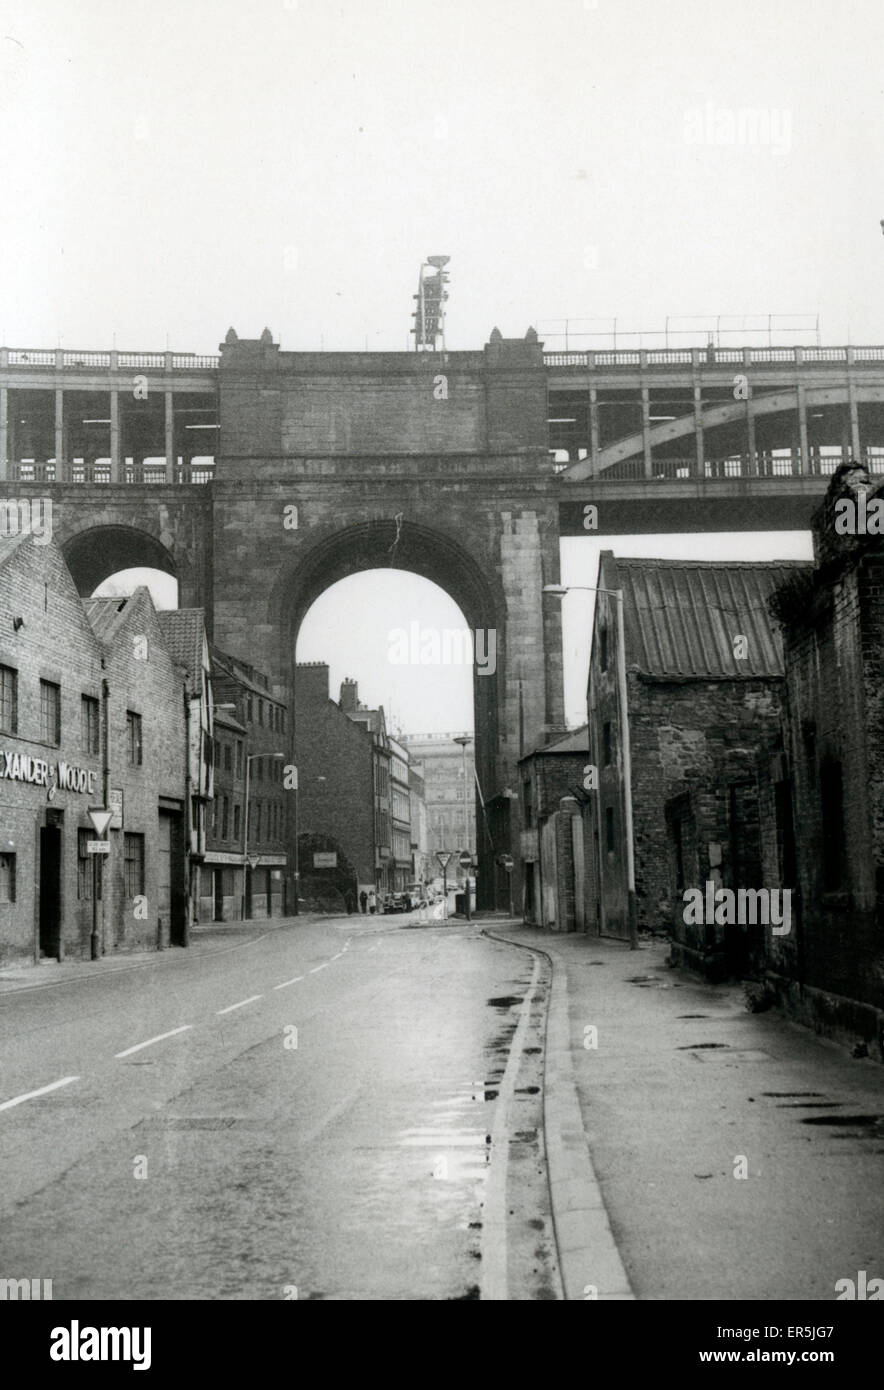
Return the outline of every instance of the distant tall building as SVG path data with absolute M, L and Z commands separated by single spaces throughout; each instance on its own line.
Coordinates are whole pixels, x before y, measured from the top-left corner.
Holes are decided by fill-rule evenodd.
M 427 852 L 435 874 L 441 873 L 435 853 L 439 850 L 455 851 L 467 847 L 476 853 L 474 743 L 466 746 L 466 770 L 467 784 L 465 829 L 463 761 L 462 747 L 453 740 L 463 735 L 452 733 L 402 735 L 400 741 L 408 750 L 411 761 L 420 763 L 424 781 L 427 821 Z

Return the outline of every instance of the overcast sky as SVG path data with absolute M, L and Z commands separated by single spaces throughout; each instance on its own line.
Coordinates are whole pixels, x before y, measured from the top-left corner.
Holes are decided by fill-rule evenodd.
M 214 351 L 230 323 L 246 337 L 268 325 L 285 348 L 405 348 L 419 263 L 429 252 L 451 255 L 450 348 L 480 347 L 493 326 L 520 335 L 535 320 L 608 316 L 651 324 L 668 315 L 821 312 L 826 338 L 884 341 L 884 157 L 881 67 L 884 13 L 880 0 L 589 0 L 149 0 L 14 0 L 3 5 L 0 168 L 4 211 L 0 268 L 0 338 L 15 346 L 119 347 Z M 752 144 L 727 143 L 728 114 L 767 112 Z
M 418 267 L 428 253 L 450 254 L 449 348 L 479 348 L 495 324 L 508 336 L 561 319 L 618 319 L 620 328 L 661 325 L 666 315 L 820 314 L 824 342 L 884 342 L 884 169 L 881 0 L 745 0 L 343 0 L 77 0 L 27 0 L 3 4 L 0 31 L 0 185 L 3 191 L 0 341 L 13 346 L 215 351 L 228 326 L 255 337 L 266 324 L 285 349 L 406 348 Z M 389 691 L 385 617 L 363 653 L 350 606 L 324 627 L 325 652 L 305 628 L 302 647 L 359 679 L 371 700 L 392 696 L 406 726 L 432 729 L 467 723 L 445 684 L 415 678 L 421 694 Z M 571 582 L 591 582 L 598 546 L 581 539 L 563 546 Z M 455 611 L 420 601 L 420 618 L 443 628 L 459 620 Z M 578 641 L 577 596 L 567 601 L 566 660 Z M 741 537 L 736 553 L 770 555 L 770 537 L 750 551 Z

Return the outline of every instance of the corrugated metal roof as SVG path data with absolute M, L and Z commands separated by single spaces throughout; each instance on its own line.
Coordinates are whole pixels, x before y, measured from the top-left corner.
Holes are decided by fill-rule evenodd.
M 781 633 L 767 602 L 776 587 L 797 571 L 813 569 L 805 562 L 713 562 L 603 558 L 604 577 L 599 584 L 623 590 L 627 664 L 656 679 L 738 679 L 784 675 Z M 745 660 L 735 656 L 734 639 L 740 635 L 747 640 Z

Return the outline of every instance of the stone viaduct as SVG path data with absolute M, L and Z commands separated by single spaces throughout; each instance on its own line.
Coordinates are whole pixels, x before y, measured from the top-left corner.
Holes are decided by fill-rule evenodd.
M 496 329 L 482 351 L 407 353 L 283 352 L 266 329 L 259 339 L 241 339 L 230 329 L 217 358 L 182 354 L 0 349 L 0 499 L 52 498 L 55 533 L 84 595 L 121 568 L 145 565 L 176 575 L 181 605 L 203 606 L 217 644 L 269 672 L 277 697 L 292 699 L 296 632 L 310 604 L 338 578 L 374 567 L 398 568 L 434 580 L 458 603 L 470 628 L 497 631 L 496 672 L 474 676 L 476 762 L 491 838 L 478 831 L 481 904 L 506 901 L 495 855 L 508 850 L 519 866 L 519 756 L 564 729 L 560 605 L 541 596 L 544 584 L 559 582 L 559 536 L 587 534 L 589 504 L 597 508 L 597 533 L 804 528 L 836 462 L 852 452 L 876 472 L 884 470 L 884 349 L 837 348 L 545 354 L 532 329 L 521 339 L 504 339 Z

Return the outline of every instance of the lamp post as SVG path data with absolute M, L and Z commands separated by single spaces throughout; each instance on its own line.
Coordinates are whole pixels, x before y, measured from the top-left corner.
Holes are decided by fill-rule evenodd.
M 633 808 L 631 778 L 631 747 L 627 700 L 624 607 L 623 589 L 613 590 L 595 586 L 547 584 L 543 586 L 542 592 L 559 598 L 572 591 L 603 593 L 615 599 L 617 607 L 617 670 L 618 696 L 621 718 L 621 732 L 624 772 L 624 810 L 627 868 L 628 906 L 628 929 L 631 949 L 638 949 L 633 831 Z
M 466 746 L 473 740 L 468 736 L 463 735 L 455 737 L 453 741 L 462 747 L 464 822 L 464 851 L 470 852 L 468 804 L 466 767 Z M 467 867 L 465 889 L 465 920 L 471 920 L 470 903 L 470 871 Z
M 245 780 L 243 830 L 243 879 L 241 909 L 241 920 L 245 920 L 246 906 L 246 891 L 248 864 L 249 797 L 250 793 L 250 763 L 259 758 L 268 757 L 274 760 L 282 760 L 286 756 L 280 752 L 270 754 L 258 753 L 246 756 L 245 763 Z

